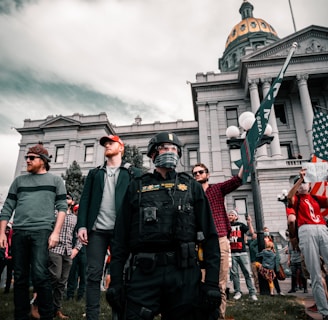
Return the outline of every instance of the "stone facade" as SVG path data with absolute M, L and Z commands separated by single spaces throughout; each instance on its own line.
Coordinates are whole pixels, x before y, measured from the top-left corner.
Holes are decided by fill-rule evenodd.
M 233 150 L 227 141 L 226 132 L 227 127 L 232 124 L 239 126 L 238 117 L 245 111 L 256 111 L 282 66 L 293 42 L 298 42 L 297 49 L 288 68 L 271 112 L 270 123 L 273 129 L 272 134 L 274 138 L 271 144 L 258 149 L 255 164 L 259 189 L 255 198 L 251 183 L 247 183 L 225 198 L 227 210 L 239 205 L 242 213 L 248 212 L 255 220 L 254 201 L 259 200 L 260 213 L 263 217 L 263 224 L 269 226 L 271 231 L 283 234 L 286 227 L 286 221 L 284 205 L 276 199 L 282 189 L 289 189 L 293 178 L 299 171 L 303 161 L 308 161 L 313 151 L 312 136 L 312 128 L 313 110 L 319 106 L 328 112 L 328 27 L 310 26 L 298 32 L 259 49 L 252 50 L 242 57 L 237 71 L 220 73 L 212 72 L 196 74 L 196 80 L 191 86 L 195 120 L 147 124 L 142 124 L 138 116 L 134 124 L 125 126 L 112 126 L 105 112 L 95 115 L 50 116 L 40 120 L 24 120 L 24 127 L 16 129 L 22 136 L 16 171 L 16 176 L 25 172 L 24 156 L 28 148 L 40 140 L 54 157 L 51 166 L 52 172 L 60 176 L 75 159 L 79 164 L 84 174 L 91 168 L 104 163 L 103 149 L 99 144 L 100 137 L 113 133 L 118 134 L 126 144 L 138 146 L 143 154 L 146 154 L 148 140 L 157 132 L 166 130 L 176 132 L 183 143 L 183 156 L 177 170 L 190 172 L 191 166 L 197 161 L 204 162 L 210 169 L 210 182 L 214 183 L 226 180 L 237 171 L 232 163 L 238 155 L 238 148 Z M 144 156 L 144 165 L 152 169 L 152 164 Z

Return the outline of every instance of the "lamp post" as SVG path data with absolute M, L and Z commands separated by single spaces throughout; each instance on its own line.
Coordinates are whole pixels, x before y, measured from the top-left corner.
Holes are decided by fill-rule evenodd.
M 261 252 L 264 248 L 263 220 L 262 209 L 262 204 L 260 196 L 260 191 L 256 167 L 256 163 L 253 164 L 250 176 L 251 176 L 251 185 L 254 208 L 254 212 L 258 245 L 258 251 Z M 240 115 L 238 120 L 240 125 L 243 130 L 240 134 L 239 127 L 233 126 L 228 127 L 226 131 L 226 135 L 228 138 L 227 143 L 230 149 L 240 149 L 246 136 L 247 132 L 252 126 L 255 120 L 255 115 L 251 112 L 245 112 Z M 257 148 L 262 146 L 266 144 L 270 144 L 273 139 L 272 135 L 271 137 L 272 129 L 268 123 L 264 133 L 264 134 L 261 140 L 257 146 Z M 269 293 L 266 281 L 259 281 L 260 291 L 261 294 L 265 294 Z M 261 280 L 261 277 L 258 278 Z

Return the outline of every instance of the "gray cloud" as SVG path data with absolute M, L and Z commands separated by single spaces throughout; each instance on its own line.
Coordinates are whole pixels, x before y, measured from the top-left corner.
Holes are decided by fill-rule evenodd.
M 18 151 L 19 136 L 10 127 L 22 127 L 24 118 L 41 119 L 49 115 L 78 113 L 89 114 L 106 112 L 111 122 L 118 125 L 132 123 L 138 114 L 143 118 L 143 123 L 174 121 L 178 119 L 193 120 L 193 109 L 190 89 L 186 81 L 194 82 L 196 73 L 212 71 L 218 72 L 217 61 L 222 56 L 226 40 L 233 27 L 242 20 L 239 11 L 242 0 L 219 1 L 215 0 L 27 0 L 1 0 L 0 6 L 0 149 L 11 153 L 10 162 L 0 159 L 0 167 L 6 167 L 5 172 L 1 172 L 0 193 L 8 188 L 8 181 L 12 178 Z M 262 18 L 275 28 L 280 39 L 294 32 L 288 0 L 248 0 L 254 5 L 254 16 Z M 291 0 L 298 30 L 313 24 L 327 27 L 328 0 Z

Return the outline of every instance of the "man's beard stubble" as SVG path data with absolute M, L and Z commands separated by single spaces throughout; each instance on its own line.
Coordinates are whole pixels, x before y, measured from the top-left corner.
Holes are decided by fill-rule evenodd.
M 207 177 L 206 179 L 198 180 L 196 181 L 202 184 L 206 183 L 208 181 Z

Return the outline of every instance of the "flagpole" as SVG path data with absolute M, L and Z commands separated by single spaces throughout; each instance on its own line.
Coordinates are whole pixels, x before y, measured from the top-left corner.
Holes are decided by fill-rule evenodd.
M 291 0 L 289 0 L 289 5 L 291 13 L 293 25 L 294 27 L 294 32 L 296 32 L 297 31 L 295 22 L 294 17 L 293 10 L 292 9 Z

